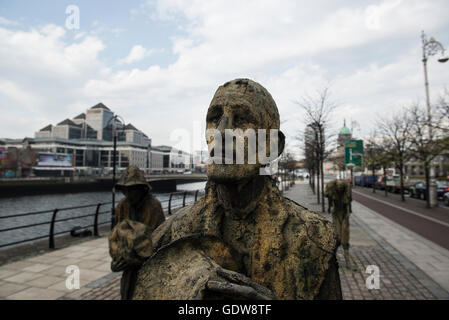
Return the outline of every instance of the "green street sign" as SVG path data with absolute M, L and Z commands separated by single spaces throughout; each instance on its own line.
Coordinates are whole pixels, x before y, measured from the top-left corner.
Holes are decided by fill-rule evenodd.
M 345 141 L 345 164 L 346 166 L 351 163 L 355 165 L 357 167 L 361 167 L 363 164 L 363 140 L 349 140 Z

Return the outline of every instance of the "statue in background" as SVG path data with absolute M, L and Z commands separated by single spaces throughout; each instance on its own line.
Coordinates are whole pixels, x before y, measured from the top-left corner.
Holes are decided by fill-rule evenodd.
M 124 173 L 119 181 L 116 185 L 116 189 L 121 190 L 125 197 L 118 203 L 115 213 L 115 219 L 116 223 L 109 237 L 109 242 L 110 254 L 112 258 L 111 269 L 115 272 L 123 271 L 121 282 L 121 296 L 122 300 L 131 299 L 133 294 L 138 270 L 145 259 L 149 257 L 153 252 L 151 236 L 154 229 L 155 229 L 166 220 L 160 203 L 151 193 L 151 188 L 147 182 L 142 171 L 135 166 L 130 166 Z
M 349 240 L 350 236 L 349 217 L 351 212 L 352 192 L 350 183 L 344 180 L 339 179 L 328 182 L 323 195 L 329 199 L 329 209 L 332 213 L 333 222 L 336 228 L 338 239 L 338 246 L 341 245 L 344 250 L 344 255 L 347 269 L 352 269 L 349 252 Z

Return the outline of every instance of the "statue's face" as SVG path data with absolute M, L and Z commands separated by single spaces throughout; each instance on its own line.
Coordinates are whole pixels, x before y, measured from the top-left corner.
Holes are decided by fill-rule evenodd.
M 223 86 L 218 89 L 209 107 L 206 120 L 206 130 L 217 130 L 221 135 L 221 151 L 213 147 L 217 144 L 216 137 L 206 134 L 211 159 L 216 156 L 221 159 L 222 164 L 212 162 L 208 165 L 207 174 L 210 180 L 222 182 L 227 182 L 236 181 L 251 177 L 259 174 L 259 169 L 261 165 L 257 156 L 255 163 L 248 162 L 248 151 L 253 154 L 257 154 L 257 135 L 258 129 L 266 129 L 268 133 L 273 126 L 273 117 L 268 110 L 276 113 L 278 120 L 277 107 L 274 111 L 263 105 L 269 103 L 266 95 L 254 90 L 254 88 L 247 90 L 246 86 L 232 84 L 227 86 Z M 249 139 L 244 139 L 244 160 L 239 164 L 237 164 L 236 151 L 237 146 L 236 142 L 231 139 L 225 140 L 225 129 L 241 129 L 243 132 L 248 129 L 253 129 L 256 134 L 256 148 L 252 147 L 248 145 Z M 233 159 L 226 159 L 225 149 L 232 150 Z M 269 139 L 267 138 L 268 153 L 269 151 Z M 232 164 L 227 164 L 224 162 L 232 162 Z
M 130 203 L 134 205 L 139 203 L 143 197 L 144 197 L 148 190 L 145 186 L 141 185 L 132 185 L 134 186 L 122 187 L 121 190 L 124 195 L 130 202 Z

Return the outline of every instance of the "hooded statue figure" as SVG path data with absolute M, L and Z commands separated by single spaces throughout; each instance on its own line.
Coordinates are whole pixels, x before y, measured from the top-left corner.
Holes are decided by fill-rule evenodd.
M 150 256 L 152 252 L 152 243 L 151 236 L 154 229 L 165 221 L 165 217 L 160 202 L 150 193 L 151 187 L 147 182 L 141 170 L 135 166 L 130 166 L 124 173 L 116 185 L 116 189 L 121 190 L 125 197 L 119 203 L 115 211 L 115 218 L 116 224 L 111 232 L 109 236 L 109 244 L 110 254 L 112 258 L 111 267 L 112 271 L 116 272 L 123 271 L 121 282 L 121 299 L 130 299 L 133 293 L 138 270 L 144 260 Z
M 340 179 L 329 181 L 325 188 L 324 194 L 329 200 L 329 208 L 332 212 L 332 219 L 335 226 L 338 239 L 337 246 L 341 245 L 344 250 L 344 254 L 347 268 L 352 270 L 349 253 L 349 238 L 350 234 L 349 225 L 349 217 L 351 212 L 352 192 L 350 183 Z
M 222 133 L 221 137 L 206 135 L 212 161 L 207 168 L 208 180 L 204 196 L 191 206 L 183 208 L 157 228 L 152 235 L 153 253 L 145 262 L 139 271 L 133 299 L 341 299 L 341 289 L 335 252 L 336 248 L 336 236 L 331 222 L 291 200 L 282 197 L 273 179 L 268 175 L 261 174 L 261 169 L 267 164 L 262 162 L 259 154 L 255 163 L 249 162 L 250 154 L 239 164 L 234 140 L 225 141 L 226 130 L 253 130 L 266 138 L 256 147 L 266 147 L 265 151 L 273 150 L 273 145 L 279 147 L 274 159 L 282 153 L 286 139 L 279 129 L 280 123 L 278 110 L 272 97 L 264 87 L 250 79 L 236 79 L 219 87 L 212 100 L 207 115 L 207 129 Z M 275 141 L 265 132 L 257 129 L 274 130 L 277 135 Z M 248 136 L 243 142 L 245 153 L 251 149 Z

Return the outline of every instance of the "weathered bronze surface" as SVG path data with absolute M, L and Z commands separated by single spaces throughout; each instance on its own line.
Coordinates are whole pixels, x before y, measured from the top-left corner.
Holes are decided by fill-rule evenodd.
M 332 224 L 317 214 L 288 199 L 282 197 L 273 180 L 268 176 L 258 175 L 261 162 L 254 164 L 212 164 L 208 166 L 208 181 L 205 195 L 196 203 L 181 210 L 157 228 L 152 235 L 153 253 L 138 272 L 134 299 L 299 299 L 341 299 L 341 291 L 335 254 L 336 238 Z M 275 103 L 268 91 L 256 82 L 246 79 L 236 79 L 221 86 L 217 91 L 208 110 L 207 127 L 220 130 L 239 128 L 279 129 L 279 114 Z M 284 149 L 284 136 L 279 133 L 279 155 Z
M 123 271 L 121 282 L 121 295 L 122 299 L 130 299 L 133 293 L 138 270 L 142 264 L 153 252 L 151 235 L 153 230 L 165 221 L 165 217 L 160 203 L 150 192 L 150 188 L 142 172 L 135 166 L 130 166 L 124 173 L 116 187 L 124 193 L 125 198 L 120 201 L 116 209 L 116 224 L 109 237 L 109 242 L 110 254 L 112 258 L 111 269 L 116 272 Z
M 333 221 L 335 226 L 338 239 L 337 246 L 341 245 L 344 250 L 344 254 L 347 268 L 352 269 L 349 252 L 349 242 L 350 234 L 349 217 L 351 212 L 352 192 L 350 182 L 338 179 L 331 181 L 327 184 L 323 195 L 329 199 L 329 209 L 331 209 Z

